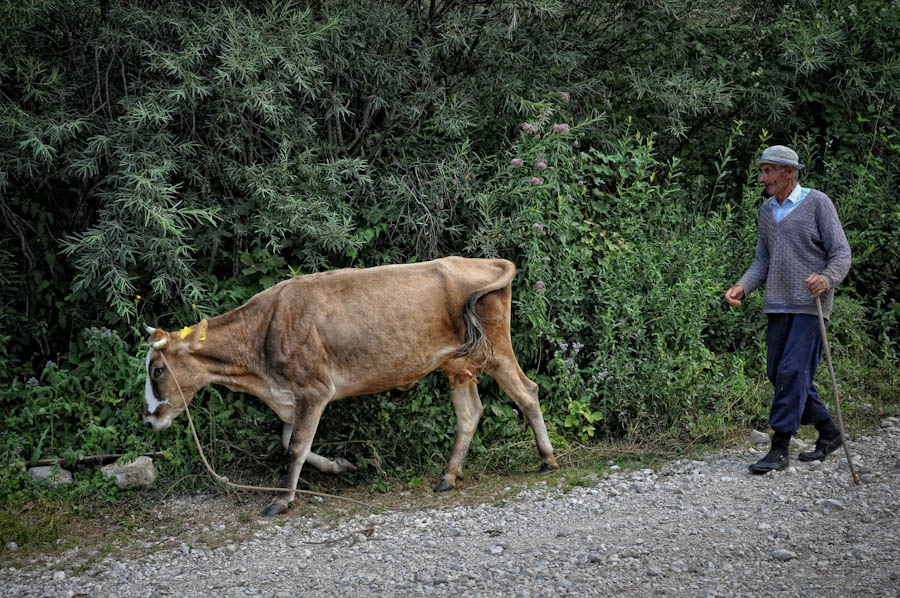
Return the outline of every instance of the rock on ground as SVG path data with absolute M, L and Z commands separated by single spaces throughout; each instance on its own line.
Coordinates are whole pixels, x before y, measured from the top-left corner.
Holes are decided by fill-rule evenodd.
M 887 426 L 852 443 L 851 450 L 869 470 L 867 483 L 854 487 L 848 471 L 839 469 L 837 453 L 821 463 L 792 462 L 786 471 L 751 477 L 746 466 L 757 458 L 746 448 L 668 464 L 657 470 L 616 471 L 572 488 L 564 473 L 535 478 L 491 504 L 391 511 L 354 516 L 338 522 L 319 513 L 257 521 L 241 538 L 230 537 L 227 524 L 213 524 L 208 533 L 222 539 L 204 546 L 162 536 L 137 555 L 109 552 L 109 546 L 71 551 L 18 568 L 5 564 L 0 570 L 0 595 L 22 597 L 116 596 L 126 598 L 176 596 L 268 597 L 471 596 L 505 597 L 608 596 L 834 597 L 855 596 L 897 597 L 900 592 L 900 426 Z M 198 496 L 192 508 L 221 508 L 228 503 Z
M 123 489 L 140 488 L 151 488 L 156 481 L 158 474 L 152 459 L 147 456 L 140 456 L 130 462 L 121 464 L 113 463 L 105 466 L 101 468 L 101 472 L 105 477 L 113 479 L 116 486 Z

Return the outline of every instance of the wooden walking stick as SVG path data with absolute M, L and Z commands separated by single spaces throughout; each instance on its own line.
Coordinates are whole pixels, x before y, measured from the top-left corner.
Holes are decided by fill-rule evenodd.
M 826 359 L 830 374 L 832 385 L 839 430 L 841 435 L 842 442 L 854 484 L 860 485 L 849 450 L 847 440 L 844 429 L 836 379 L 831 357 L 820 299 L 816 296 L 816 302 L 818 314 L 820 330 L 824 346 Z

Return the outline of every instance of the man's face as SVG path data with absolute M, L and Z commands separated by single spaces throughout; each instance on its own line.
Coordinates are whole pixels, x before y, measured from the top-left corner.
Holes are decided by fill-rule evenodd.
M 791 166 L 784 166 L 768 163 L 762 163 L 760 166 L 760 176 L 759 180 L 765 187 L 765 191 L 767 195 L 774 195 L 780 200 L 784 200 L 790 193 L 793 189 L 795 183 L 793 179 L 794 168 Z

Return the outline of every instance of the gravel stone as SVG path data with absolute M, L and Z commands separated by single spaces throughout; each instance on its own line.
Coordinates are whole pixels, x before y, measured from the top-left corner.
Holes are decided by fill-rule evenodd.
M 777 549 L 771 552 L 771 556 L 776 560 L 784 562 L 797 558 L 797 554 L 789 550 L 783 549 Z
M 756 446 L 768 446 L 770 443 L 770 436 L 763 432 L 756 430 L 751 430 L 749 441 L 751 445 Z
M 0 562 L 0 598 L 67 598 L 78 595 L 129 598 L 271 597 L 470 596 L 532 598 L 566 596 L 702 596 L 731 598 L 837 596 L 900 598 L 900 462 L 900 425 L 881 427 L 851 444 L 852 454 L 869 467 L 869 482 L 856 486 L 835 455 L 811 464 L 791 460 L 792 474 L 750 476 L 746 466 L 757 459 L 747 447 L 667 463 L 655 470 L 611 469 L 574 488 L 565 483 L 565 473 L 530 478 L 503 490 L 502 499 L 470 500 L 463 482 L 456 505 L 451 494 L 435 495 L 430 508 L 413 506 L 415 493 L 401 496 L 398 509 L 355 510 L 352 516 L 334 503 L 299 499 L 304 506 L 272 519 L 258 519 L 255 503 L 240 506 L 217 494 L 168 498 L 153 506 L 158 521 L 168 521 L 168 513 L 193 513 L 190 525 L 148 529 L 130 544 L 99 543 L 23 557 L 7 544 Z

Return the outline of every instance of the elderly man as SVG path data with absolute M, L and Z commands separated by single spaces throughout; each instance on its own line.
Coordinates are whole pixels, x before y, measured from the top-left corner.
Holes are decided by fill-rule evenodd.
M 814 451 L 799 453 L 800 461 L 821 460 L 843 444 L 842 436 L 817 392 L 813 383 L 823 344 L 818 325 L 816 298 L 820 297 L 825 318 L 831 315 L 835 287 L 846 277 L 851 261 L 851 251 L 833 203 L 823 192 L 798 185 L 799 171 L 803 166 L 794 150 L 777 144 L 766 149 L 757 161 L 761 181 L 769 198 L 763 203 L 759 217 L 759 234 L 754 261 L 737 283 L 726 291 L 726 301 L 737 307 L 748 294 L 765 283 L 764 311 L 767 315 L 767 375 L 774 387 L 774 397 L 768 422 L 774 431 L 769 454 L 748 467 L 753 474 L 761 474 L 787 467 L 789 443 L 801 424 L 813 424 L 819 432 Z

